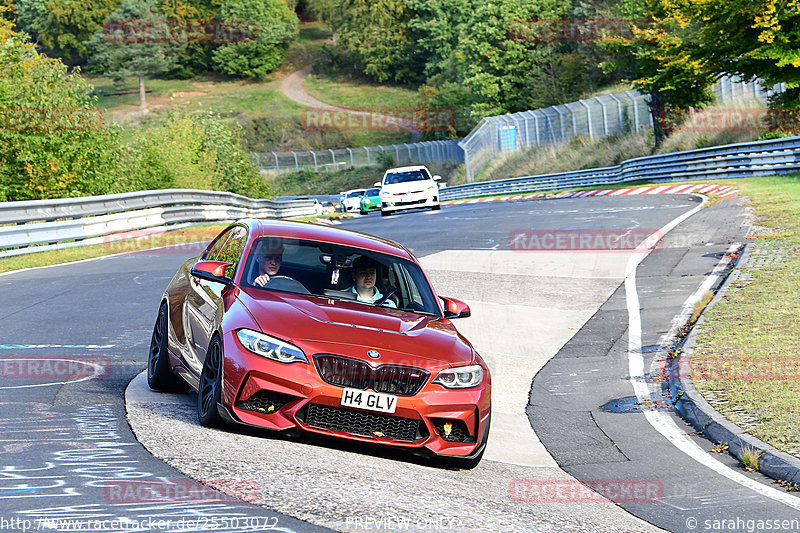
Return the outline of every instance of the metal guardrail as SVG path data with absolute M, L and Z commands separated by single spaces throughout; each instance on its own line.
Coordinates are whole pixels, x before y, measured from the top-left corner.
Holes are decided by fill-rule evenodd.
M 570 189 L 586 186 L 598 186 L 622 183 L 637 180 L 646 180 L 654 182 L 685 180 L 702 180 L 774 175 L 800 171 L 800 137 L 737 144 L 631 159 L 616 166 L 466 184 L 447 187 L 440 192 L 443 201 L 498 194 Z
M 278 200 L 257 200 L 226 192 L 180 189 L 168 189 L 99 196 L 35 201 L 8 202 L 0 203 L 0 257 L 16 255 L 102 242 L 96 239 L 125 232 L 192 223 L 224 221 L 250 217 L 282 218 L 315 214 L 316 203 L 313 199 L 284 201 Z

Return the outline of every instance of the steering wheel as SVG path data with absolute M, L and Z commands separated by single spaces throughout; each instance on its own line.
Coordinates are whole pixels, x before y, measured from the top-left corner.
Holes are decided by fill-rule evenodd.
M 303 284 L 288 276 L 280 275 L 275 276 L 271 276 L 268 282 L 264 286 L 264 288 L 269 288 L 274 290 L 304 294 L 311 294 Z
M 374 305 L 381 305 L 387 301 L 390 297 L 397 293 L 398 288 L 393 288 L 393 289 L 383 296 L 378 300 L 374 302 Z

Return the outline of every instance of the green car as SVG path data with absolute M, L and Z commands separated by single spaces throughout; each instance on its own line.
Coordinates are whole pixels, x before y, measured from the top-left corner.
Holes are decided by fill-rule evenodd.
M 371 188 L 366 191 L 361 199 L 360 212 L 362 215 L 372 211 L 380 210 L 381 206 L 380 198 L 379 194 L 381 189 L 377 188 Z

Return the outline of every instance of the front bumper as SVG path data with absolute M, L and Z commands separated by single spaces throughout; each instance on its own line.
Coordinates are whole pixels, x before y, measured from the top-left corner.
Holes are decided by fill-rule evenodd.
M 389 198 L 381 198 L 381 210 L 385 212 L 416 208 L 425 208 L 434 207 L 439 205 L 439 198 L 438 193 L 419 192 L 421 193 L 412 193 L 400 195 L 394 195 Z
M 365 212 L 369 212 L 373 211 L 380 210 L 381 206 L 381 201 L 378 199 L 372 201 L 366 202 L 362 202 L 361 207 L 361 211 Z
M 340 406 L 344 388 L 323 381 L 313 362 L 285 364 L 263 358 L 246 351 L 232 336 L 226 340 L 223 397 L 223 406 L 234 422 L 280 431 L 295 429 L 352 440 L 427 451 L 437 455 L 464 458 L 473 456 L 480 451 L 488 426 L 490 410 L 490 378 L 486 370 L 483 384 L 472 389 L 450 390 L 430 382 L 439 370 L 432 370 L 427 382 L 418 393 L 412 396 L 397 396 L 397 407 L 393 414 Z

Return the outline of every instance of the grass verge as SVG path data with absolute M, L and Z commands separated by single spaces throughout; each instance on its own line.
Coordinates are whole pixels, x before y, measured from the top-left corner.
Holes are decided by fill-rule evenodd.
M 305 87 L 308 93 L 320 100 L 329 104 L 350 109 L 373 109 L 378 110 L 413 109 L 422 106 L 422 99 L 418 91 L 396 86 L 377 84 L 348 75 L 336 73 L 327 73 L 323 74 L 310 74 L 305 81 Z
M 696 386 L 717 410 L 758 438 L 785 452 L 800 456 L 800 362 L 800 338 L 797 334 L 798 317 L 800 313 L 800 173 L 789 176 L 744 179 L 736 182 L 743 194 L 751 199 L 760 229 L 753 241 L 751 260 L 725 296 L 706 315 L 706 322 L 699 336 L 692 359 L 692 376 Z

